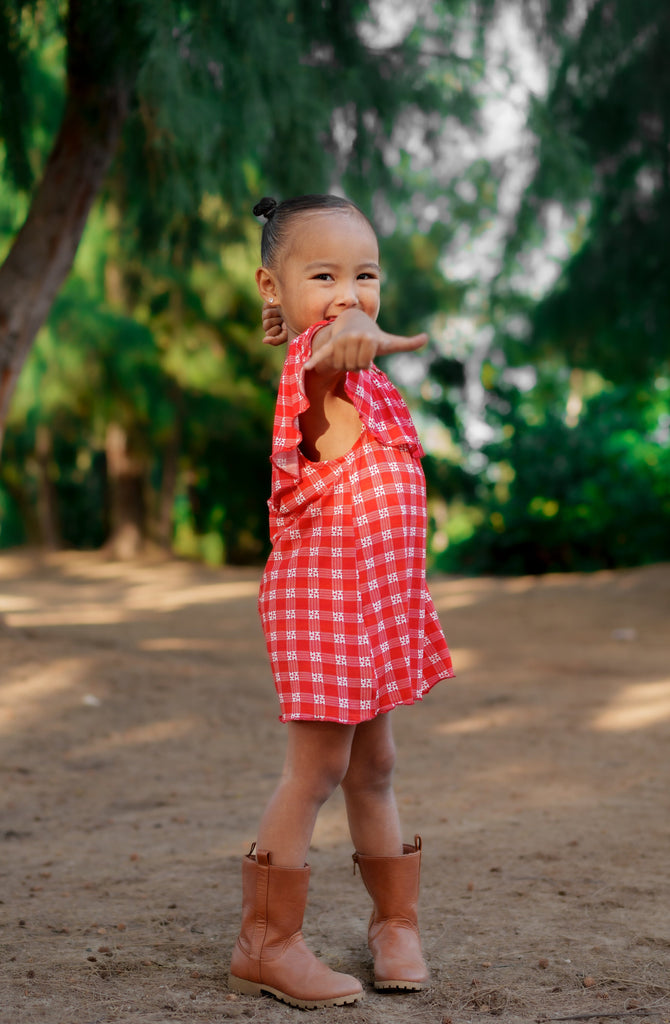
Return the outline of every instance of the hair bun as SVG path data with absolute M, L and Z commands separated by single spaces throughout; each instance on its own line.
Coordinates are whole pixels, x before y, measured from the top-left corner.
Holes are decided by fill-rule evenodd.
M 253 208 L 253 214 L 258 217 L 263 216 L 267 220 L 271 219 L 278 205 L 276 200 L 271 197 L 263 197 Z

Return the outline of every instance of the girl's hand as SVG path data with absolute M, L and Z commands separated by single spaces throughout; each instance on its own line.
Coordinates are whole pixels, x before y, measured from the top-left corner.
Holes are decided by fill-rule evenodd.
M 330 373 L 368 369 L 376 356 L 419 349 L 427 343 L 428 335 L 424 333 L 409 337 L 396 336 L 383 331 L 373 320 L 360 310 L 349 310 L 339 315 L 332 323 L 318 332 L 313 341 L 312 353 L 304 368 L 326 374 Z
M 278 346 L 286 342 L 288 337 L 287 328 L 283 321 L 280 307 L 264 302 L 262 309 L 262 324 L 265 335 L 263 339 L 263 344 Z

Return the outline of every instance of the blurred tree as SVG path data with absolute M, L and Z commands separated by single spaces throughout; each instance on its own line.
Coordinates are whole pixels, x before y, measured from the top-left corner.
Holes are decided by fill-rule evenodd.
M 258 302 L 254 282 L 259 228 L 251 219 L 226 218 L 223 205 L 210 200 L 206 221 L 218 230 L 207 236 L 212 249 L 180 270 L 155 260 L 123 264 L 122 282 L 130 312 L 107 297 L 107 278 L 112 277 L 115 293 L 118 265 L 114 240 L 104 226 L 104 212 L 97 208 L 89 223 L 71 275 L 57 297 L 45 328 L 40 332 L 17 386 L 8 425 L 1 476 L 5 490 L 22 513 L 29 541 L 45 543 L 44 519 L 35 512 L 51 505 L 52 541 L 87 547 L 104 545 L 116 555 L 133 554 L 145 532 L 156 542 L 190 556 L 239 561 L 258 559 L 264 550 L 264 501 L 269 485 L 267 446 L 271 428 L 276 377 L 283 353 L 259 345 Z M 1 522 L 0 544 L 10 543 L 16 532 Z M 46 434 L 51 443 L 41 460 L 37 444 Z M 175 508 L 177 536 L 173 536 Z
M 532 182 L 525 194 L 508 248 L 505 268 L 496 292 L 497 307 L 504 320 L 506 307 L 532 279 L 533 251 L 545 241 L 548 222 L 559 204 L 574 222 L 569 254 L 556 284 L 540 302 L 527 307 L 531 328 L 521 345 L 507 338 L 508 358 L 516 362 L 560 352 L 573 368 L 595 369 L 611 382 L 640 382 L 670 366 L 670 248 L 667 243 L 670 227 L 670 11 L 666 0 L 588 0 L 580 22 L 574 8 L 563 0 L 554 0 L 546 7 L 548 19 L 537 27 L 555 69 L 548 95 L 534 104 L 529 121 L 537 139 L 537 168 Z
M 160 0 L 72 0 L 0 0 L 0 151 L 5 181 L 0 184 L 0 228 L 7 257 L 0 271 L 0 440 L 8 515 L 22 507 L 28 536 L 91 544 L 105 538 L 119 549 L 145 529 L 163 543 L 171 540 L 176 497 L 179 550 L 199 553 L 206 537 L 210 552 L 238 559 L 259 555 L 264 531 L 248 508 L 266 489 L 267 457 L 257 438 L 267 438 L 272 412 L 268 398 L 279 365 L 276 353 L 251 354 L 257 343 L 257 300 L 249 298 L 250 221 L 235 216 L 249 195 L 272 189 L 284 193 L 342 187 L 369 207 L 385 193 L 408 200 L 414 186 L 407 147 L 437 152 L 442 111 L 470 121 L 476 106 L 470 86 L 482 72 L 474 50 L 464 58 L 453 44 L 469 0 L 421 4 L 390 26 L 383 23 L 386 6 L 354 0 L 281 0 L 269 7 L 258 0 Z M 12 436 L 4 433 L 7 411 L 24 360 L 69 270 L 96 194 L 102 197 L 85 259 L 50 316 L 21 394 L 13 404 Z M 17 533 L 3 526 L 2 540 Z
M 99 190 L 115 150 L 141 59 L 149 41 L 138 23 L 136 5 L 125 0 L 112 4 L 71 1 L 67 15 L 67 60 L 66 91 L 61 124 L 26 219 L 0 271 L 0 444 L 10 399 L 29 348 L 71 266 L 92 203 Z M 22 72 L 28 60 L 22 22 L 37 17 L 49 5 L 37 5 L 19 0 L 0 5 L 0 65 L 2 72 L 0 123 L 6 146 L 6 165 L 17 186 L 27 189 L 32 183 L 29 147 L 30 99 Z
M 668 380 L 670 376 L 670 251 L 666 240 L 670 230 L 670 9 L 664 0 L 588 0 L 584 3 L 498 0 L 497 11 L 514 6 L 523 12 L 548 69 L 548 92 L 531 98 L 527 134 L 518 148 L 532 144 L 533 166 L 500 254 L 499 271 L 477 313 L 489 330 L 476 357 L 480 400 L 478 408 L 440 409 L 442 381 L 434 379 L 438 413 L 460 440 L 465 477 L 459 496 L 468 500 L 466 528 L 457 501 L 450 546 L 435 553 L 442 568 L 500 572 L 539 572 L 634 564 L 668 557 Z
M 38 178 L 26 219 L 0 269 L 0 445 L 10 399 L 30 346 L 72 264 L 87 216 L 124 134 L 111 188 L 124 219 L 124 238 L 155 247 L 190 242 L 198 229 L 197 211 L 204 192 L 222 192 L 233 201 L 264 173 L 281 190 L 290 191 L 306 180 L 323 183 L 352 169 L 356 177 L 379 181 L 385 167 L 380 138 L 390 135 L 396 115 L 404 107 L 442 109 L 446 93 L 427 71 L 435 62 L 461 64 L 442 46 L 434 53 L 422 47 L 424 35 L 417 30 L 401 42 L 380 46 L 368 4 L 351 0 L 313 4 L 306 0 L 282 0 L 270 5 L 257 0 L 86 0 L 69 0 L 63 20 L 58 0 L 0 0 L 0 133 L 5 143 L 5 168 L 17 187 L 27 191 Z M 65 70 L 60 129 L 44 166 L 30 149 L 37 97 L 33 93 L 36 41 L 61 30 L 65 39 Z M 433 22 L 432 35 L 439 40 L 454 27 L 445 14 L 466 7 L 462 0 L 453 0 Z M 450 88 L 456 108 L 465 109 L 469 102 L 459 77 Z

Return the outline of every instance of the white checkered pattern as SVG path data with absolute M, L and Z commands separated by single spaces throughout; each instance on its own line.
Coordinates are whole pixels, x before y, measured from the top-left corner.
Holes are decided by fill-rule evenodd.
M 307 407 L 301 369 L 309 355 L 317 324 L 291 343 L 280 386 L 273 443 L 273 487 L 269 505 L 273 547 L 261 584 L 259 608 L 281 707 L 281 719 L 325 720 L 354 724 L 420 699 L 439 680 L 453 676 L 450 654 L 425 582 L 425 484 L 419 460 L 423 453 L 407 408 L 393 384 L 377 369 L 347 374 L 346 389 L 361 417 L 363 428 L 360 439 L 345 456 L 324 462 L 310 463 L 300 452 L 299 414 Z

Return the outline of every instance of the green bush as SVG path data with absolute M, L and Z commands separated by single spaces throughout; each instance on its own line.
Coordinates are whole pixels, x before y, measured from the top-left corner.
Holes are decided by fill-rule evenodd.
M 9 493 L 0 485 L 0 549 L 5 549 L 25 543 L 26 537 L 22 518 L 18 507 Z
M 667 442 L 668 421 L 664 403 L 636 400 L 621 390 L 601 393 L 587 404 L 577 425 L 572 427 L 555 413 L 547 413 L 541 422 L 528 426 L 513 410 L 507 417 L 504 439 L 488 446 L 484 452 L 489 460 L 488 470 L 480 479 L 477 498 L 484 522 L 469 539 L 451 545 L 436 559 L 436 567 L 445 571 L 515 574 L 597 569 L 642 564 L 670 559 L 670 447 Z

